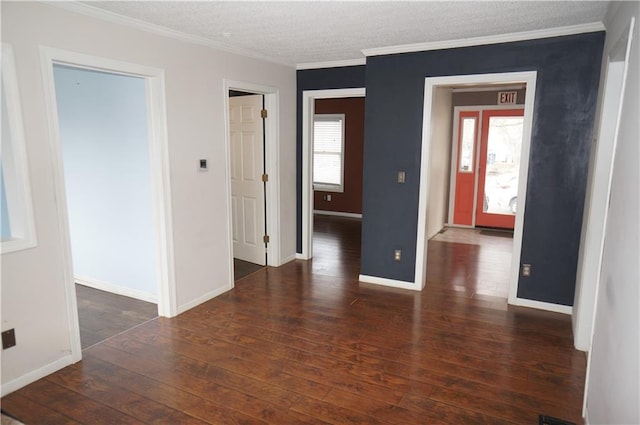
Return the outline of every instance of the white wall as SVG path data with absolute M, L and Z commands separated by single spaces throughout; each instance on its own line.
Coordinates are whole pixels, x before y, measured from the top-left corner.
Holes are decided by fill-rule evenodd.
M 123 295 L 134 294 L 147 300 L 157 300 L 158 279 L 155 266 L 156 243 L 153 226 L 152 196 L 146 86 L 145 79 L 55 65 L 54 73 L 63 159 L 74 274 L 78 279 L 101 289 L 112 289 Z
M 636 20 L 623 105 L 621 113 L 618 141 L 615 155 L 610 204 L 605 232 L 605 243 L 599 292 L 597 296 L 596 315 L 588 378 L 586 386 L 587 418 L 589 424 L 640 424 L 639 402 L 640 398 L 640 287 L 639 282 L 640 268 L 638 260 L 640 253 L 640 195 L 639 190 L 640 174 L 638 170 L 640 130 L 638 124 L 640 113 L 638 94 L 640 90 L 639 40 L 638 21 L 640 17 L 640 2 L 630 2 L 620 5 L 612 4 L 605 24 L 607 28 L 608 49 L 612 48 L 610 41 L 618 39 L 634 15 Z
M 230 219 L 227 215 L 225 169 L 226 164 L 223 79 L 248 82 L 277 88 L 279 93 L 280 195 L 281 258 L 293 257 L 295 253 L 295 102 L 296 76 L 293 68 L 222 52 L 103 21 L 35 2 L 2 2 L 2 40 L 14 47 L 24 121 L 38 244 L 36 248 L 2 255 L 2 330 L 15 327 L 18 345 L 2 352 L 2 388 L 3 394 L 70 362 L 70 336 L 64 290 L 61 244 L 52 178 L 53 172 L 39 46 L 46 46 L 164 69 L 165 73 L 169 153 L 171 179 L 176 280 L 178 308 L 207 298 L 232 285 L 228 266 L 231 256 L 225 235 L 229 234 Z M 198 158 L 209 158 L 209 173 L 197 172 Z
M 607 208 L 609 194 L 615 133 L 623 79 L 625 48 L 616 45 L 620 35 L 620 30 L 615 36 L 609 31 L 605 41 L 603 53 L 597 111 L 594 126 L 594 141 L 591 148 L 580 244 L 577 269 L 572 320 L 575 348 L 586 352 L 590 349 L 597 288 L 600 273 Z
M 450 165 L 451 157 L 452 125 L 452 97 L 451 90 L 446 88 L 435 88 L 432 115 L 432 133 L 430 158 L 429 187 L 427 206 L 427 238 L 429 239 L 436 235 L 443 227 L 447 219 L 448 207 Z

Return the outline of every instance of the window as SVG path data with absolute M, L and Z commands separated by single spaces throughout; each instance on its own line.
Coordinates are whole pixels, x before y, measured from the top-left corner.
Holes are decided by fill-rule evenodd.
M 459 172 L 473 172 L 474 156 L 474 150 L 476 135 L 476 117 L 467 117 L 462 119 L 461 132 L 460 156 L 459 165 Z
M 344 126 L 345 118 L 344 114 L 319 114 L 314 116 L 313 143 L 313 178 L 314 190 L 339 192 L 343 192 L 344 180 Z
M 12 49 L 7 45 L 2 43 L 2 94 L 1 98 L 2 120 L 2 129 L 0 167 L 0 194 L 1 250 L 3 254 L 29 248 L 36 246 L 35 231 L 24 141 L 23 127 L 17 81 Z

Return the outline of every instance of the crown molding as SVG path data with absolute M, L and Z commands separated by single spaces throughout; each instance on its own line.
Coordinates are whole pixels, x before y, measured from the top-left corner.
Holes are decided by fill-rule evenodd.
M 296 70 L 305 70 L 312 69 L 331 68 L 342 67 L 355 66 L 366 65 L 366 58 L 359 58 L 357 59 L 344 60 L 334 61 L 318 62 L 310 63 L 301 63 L 296 65 Z
M 494 44 L 521 41 L 554 37 L 570 35 L 593 32 L 604 31 L 606 26 L 601 22 L 594 22 L 585 24 L 521 32 L 496 35 L 453 40 L 420 43 L 392 46 L 378 48 L 364 49 L 361 51 L 366 57 L 414 52 L 437 50 Z
M 292 67 L 292 64 L 279 61 L 265 55 L 250 50 L 232 46 L 211 40 L 204 37 L 187 34 L 186 33 L 143 21 L 138 19 L 125 16 L 89 5 L 75 1 L 43 1 L 42 3 L 76 13 L 108 22 L 129 27 L 149 33 L 193 44 L 204 46 L 213 49 L 242 56 L 261 60 L 288 67 Z

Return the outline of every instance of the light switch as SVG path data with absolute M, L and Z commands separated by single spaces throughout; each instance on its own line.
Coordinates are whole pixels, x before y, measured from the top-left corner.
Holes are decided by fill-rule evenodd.
M 397 182 L 400 184 L 404 184 L 405 182 L 405 171 L 398 171 Z
M 204 171 L 208 171 L 207 159 L 200 159 L 199 162 L 199 171 L 204 172 Z

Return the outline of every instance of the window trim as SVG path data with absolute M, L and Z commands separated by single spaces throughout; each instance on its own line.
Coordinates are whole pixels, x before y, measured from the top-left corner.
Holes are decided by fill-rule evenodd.
M 1 84 L 8 120 L 11 138 L 8 142 L 10 151 L 3 153 L 2 159 L 7 205 L 11 235 L 11 239 L 0 243 L 2 254 L 28 249 L 37 246 L 31 191 L 24 133 L 24 126 L 13 50 L 9 44 L 2 43 L 2 73 Z
M 340 160 L 341 158 L 340 167 L 340 183 L 339 185 L 324 183 L 316 183 L 313 178 L 313 160 L 315 157 L 316 152 L 315 147 L 315 135 L 313 135 L 312 142 L 312 165 L 311 169 L 312 173 L 312 183 L 314 191 L 334 192 L 343 193 L 344 191 L 344 173 L 345 151 L 345 136 L 346 118 L 345 114 L 313 114 L 312 132 L 316 121 L 341 121 L 341 145 Z

